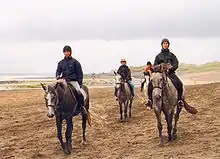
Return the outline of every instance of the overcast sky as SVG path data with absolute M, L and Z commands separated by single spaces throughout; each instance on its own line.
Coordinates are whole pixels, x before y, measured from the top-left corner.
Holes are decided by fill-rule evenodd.
M 143 65 L 149 60 L 153 61 L 155 56 L 159 53 L 161 38 L 166 37 L 170 39 L 171 43 L 171 51 L 176 54 L 180 62 L 201 64 L 212 61 L 220 61 L 219 47 L 220 39 L 220 0 L 155 0 L 153 1 L 141 0 L 45 0 L 8 0 L 1 3 L 0 10 L 0 19 L 1 23 L 0 28 L 0 72 L 27 72 L 31 73 L 50 72 L 55 72 L 56 68 L 57 62 L 63 58 L 62 49 L 65 44 L 72 46 L 74 52 L 73 56 L 77 58 L 81 63 L 85 73 L 97 72 L 107 72 L 118 67 L 120 59 L 124 57 L 128 59 L 128 65 Z

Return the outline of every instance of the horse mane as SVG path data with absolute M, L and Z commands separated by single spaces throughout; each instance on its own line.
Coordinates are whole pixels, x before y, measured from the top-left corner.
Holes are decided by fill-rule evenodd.
M 66 80 L 62 79 L 58 79 L 56 82 L 56 84 L 60 84 L 63 88 L 66 88 L 67 87 L 67 83 Z
M 166 73 L 171 67 L 169 64 L 165 63 L 161 63 L 161 64 L 153 66 L 152 68 L 153 72 L 157 72 L 164 73 L 165 72 Z

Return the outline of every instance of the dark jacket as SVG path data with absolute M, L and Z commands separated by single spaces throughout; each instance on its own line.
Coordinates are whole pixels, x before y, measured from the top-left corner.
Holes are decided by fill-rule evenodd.
M 118 70 L 117 73 L 121 75 L 122 79 L 124 79 L 128 81 L 131 80 L 131 72 L 128 66 L 126 65 L 121 65 Z
M 164 50 L 163 48 L 162 50 L 156 57 L 154 62 L 154 66 L 162 63 L 170 63 L 172 67 L 169 71 L 169 73 L 175 73 L 176 69 L 177 69 L 179 64 L 178 60 L 174 54 L 169 51 L 169 49 Z
M 78 81 L 79 85 L 82 85 L 83 75 L 83 70 L 82 72 L 81 64 L 75 59 L 71 57 L 69 58 L 65 58 L 58 63 L 56 74 L 56 77 L 61 75 L 62 74 L 61 78 L 63 78 L 67 80 L 68 81 Z

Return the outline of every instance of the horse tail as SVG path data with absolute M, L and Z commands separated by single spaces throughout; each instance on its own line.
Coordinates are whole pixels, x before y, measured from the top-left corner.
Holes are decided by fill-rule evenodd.
M 81 87 L 85 92 L 87 96 L 87 97 L 84 102 L 85 102 L 84 105 L 87 110 L 87 121 L 90 127 L 91 127 L 91 118 L 89 108 L 89 91 L 87 86 L 83 85 Z
M 183 99 L 184 103 L 184 107 L 186 110 L 188 112 L 192 114 L 197 114 L 197 112 L 198 112 L 196 108 L 191 106 L 184 100 Z

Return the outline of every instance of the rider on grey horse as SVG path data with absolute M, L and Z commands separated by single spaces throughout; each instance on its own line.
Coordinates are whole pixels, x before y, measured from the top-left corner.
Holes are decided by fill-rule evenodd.
M 83 72 L 81 66 L 81 65 L 76 59 L 71 56 L 72 52 L 72 50 L 70 46 L 66 46 L 63 48 L 64 58 L 58 64 L 56 72 L 56 77 L 57 79 L 61 78 L 64 79 L 74 87 L 77 92 L 76 97 L 78 104 L 82 109 L 82 113 L 86 114 L 87 113 L 85 108 L 84 105 L 84 99 L 83 95 L 81 91 L 81 87 L 83 79 Z
M 148 77 L 148 81 L 150 81 L 150 77 L 152 76 L 152 65 L 150 61 L 147 62 L 147 66 L 144 71 L 143 73 L 145 77 L 146 75 Z M 147 79 L 145 78 L 143 82 L 142 81 L 140 91 L 143 91 L 144 85 L 146 81 L 147 83 Z
M 168 39 L 162 39 L 161 46 L 162 44 L 162 49 L 160 53 L 156 56 L 154 63 L 154 66 L 163 63 L 168 63 L 171 65 L 171 69 L 169 69 L 168 74 L 168 76 L 171 80 L 175 86 L 178 92 L 178 105 L 179 107 L 183 107 L 183 103 L 184 105 L 182 98 L 183 89 L 183 85 L 181 81 L 177 76 L 175 73 L 176 69 L 177 70 L 179 62 L 175 55 L 169 51 L 169 47 L 170 43 Z M 149 82 L 148 87 L 148 101 L 147 105 L 151 107 L 152 107 L 152 95 L 153 87 L 151 82 Z
M 120 74 L 122 79 L 126 80 L 131 90 L 131 93 L 134 98 L 134 85 L 131 78 L 131 72 L 129 68 L 126 64 L 126 59 L 121 59 L 121 65 L 118 70 L 117 73 Z M 116 99 L 117 100 L 118 100 L 117 93 L 117 88 L 115 88 L 114 95 Z

